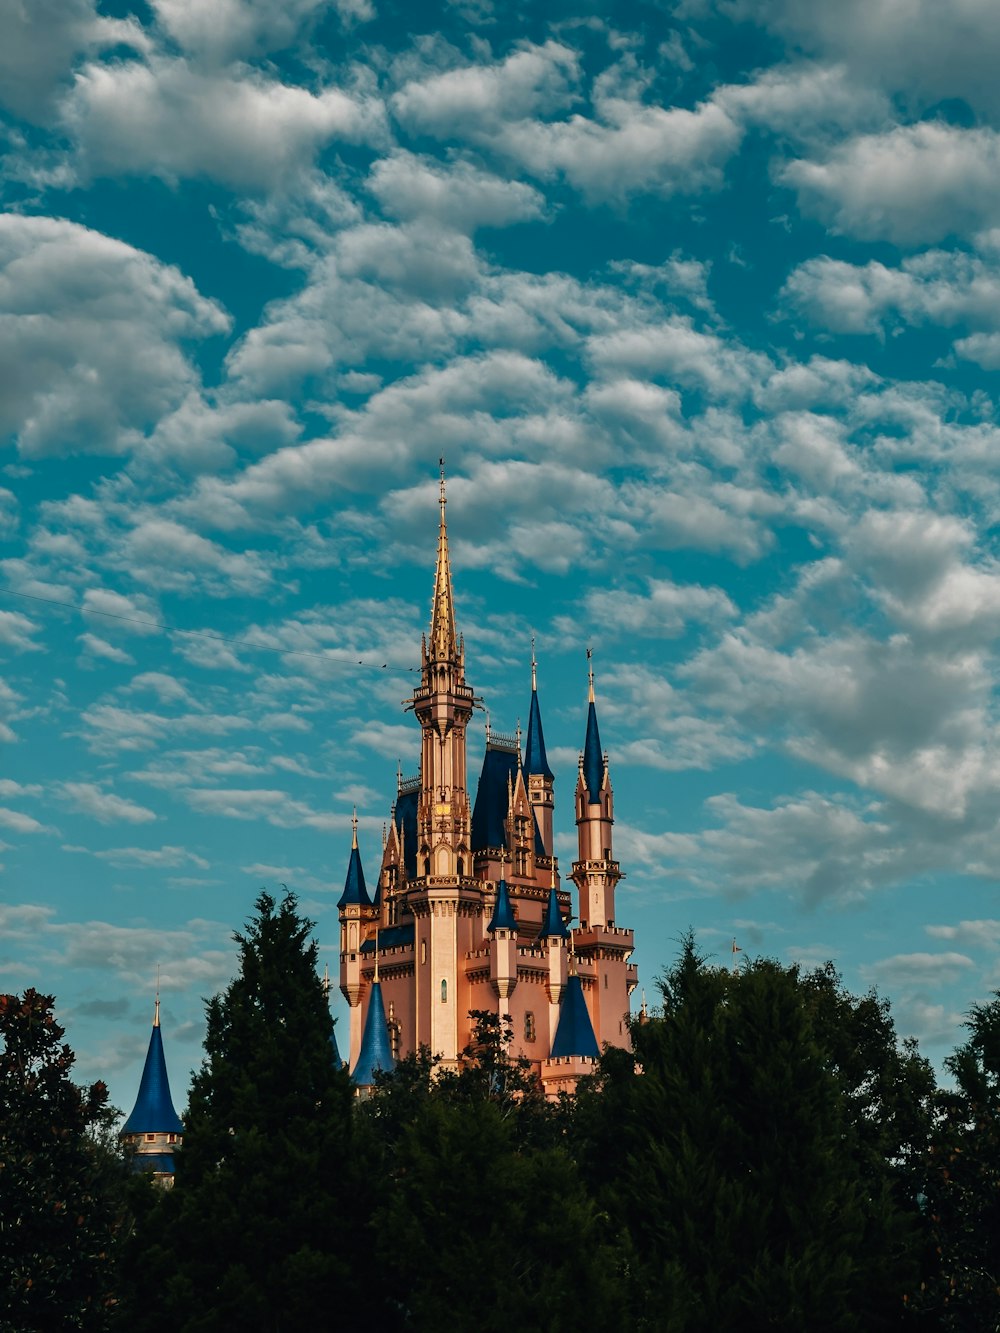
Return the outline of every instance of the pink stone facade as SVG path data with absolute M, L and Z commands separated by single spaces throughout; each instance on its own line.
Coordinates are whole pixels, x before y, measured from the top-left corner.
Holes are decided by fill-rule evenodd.
M 578 973 L 597 1043 L 629 1047 L 628 1000 L 637 983 L 632 932 L 616 923 L 615 892 L 622 873 L 613 855 L 613 792 L 604 756 L 598 801 L 587 791 L 581 758 L 574 801 L 579 853 L 564 884 L 551 844 L 556 815 L 552 777 L 524 772 L 519 738 L 486 735 L 493 762 L 508 769 L 502 806 L 486 844 L 473 848 L 473 801 L 466 761 L 466 738 L 476 698 L 465 676 L 465 644 L 456 631 L 442 480 L 437 561 L 430 632 L 423 642 L 421 678 L 408 705 L 422 733 L 419 777 L 398 784 L 377 883 L 368 887 L 375 902 L 341 906 L 340 987 L 350 1006 L 348 1066 L 355 1068 L 377 961 L 394 1054 L 402 1057 L 424 1044 L 452 1067 L 471 1038 L 470 1010 L 490 1010 L 512 1018 L 514 1037 L 512 1054 L 529 1058 L 550 1094 L 571 1089 L 594 1062 L 586 1058 L 550 1059 L 569 970 Z M 573 912 L 577 922 L 566 938 L 541 934 L 552 885 L 565 922 Z M 517 928 L 489 930 L 500 878 L 505 878 Z M 409 803 L 409 833 L 401 811 Z

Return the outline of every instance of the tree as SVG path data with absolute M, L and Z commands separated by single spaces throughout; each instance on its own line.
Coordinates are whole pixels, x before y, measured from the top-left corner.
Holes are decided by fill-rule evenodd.
M 129 1329 L 214 1330 L 291 1330 L 324 1325 L 330 1308 L 351 1309 L 352 1277 L 349 1226 L 356 1209 L 345 1167 L 351 1153 L 351 1094 L 347 1075 L 332 1062 L 332 1021 L 317 970 L 317 948 L 310 938 L 312 923 L 299 915 L 294 894 L 279 902 L 262 892 L 244 934 L 236 934 L 241 968 L 227 990 L 208 1002 L 204 1060 L 193 1080 L 173 1189 L 151 1207 L 135 1246 L 137 1285 L 124 1323 Z
M 966 1025 L 971 1037 L 944 1062 L 956 1085 L 939 1093 L 939 1116 L 927 1162 L 925 1209 L 933 1229 L 933 1266 L 922 1289 L 915 1294 L 915 1306 L 933 1316 L 935 1327 L 961 1333 L 1000 1329 L 1000 995 L 987 1004 L 973 1006 Z
M 886 1142 L 895 1142 L 905 1117 L 883 1106 L 876 1079 L 848 1060 L 834 1019 L 857 1011 L 829 972 L 817 981 L 763 959 L 735 974 L 706 966 L 688 938 L 676 967 L 662 981 L 663 1013 L 633 1025 L 634 1054 L 607 1051 L 597 1078 L 578 1098 L 576 1143 L 592 1186 L 625 1233 L 636 1326 L 673 1332 L 744 1327 L 797 1330 L 878 1330 L 900 1321 L 917 1260 L 916 1208 L 895 1190 L 895 1164 L 878 1156 L 861 1124 L 874 1105 Z M 860 1064 L 892 1068 L 895 1034 L 885 1025 Z M 867 1083 L 874 1099 L 866 1109 L 860 1090 Z M 911 1069 L 918 1103 L 922 1084 Z
M 69 1079 L 75 1057 L 53 1015 L 54 998 L 29 989 L 22 995 L 0 994 L 0 1320 L 0 1327 L 11 1329 L 105 1329 L 115 1306 L 116 1244 L 123 1217 L 124 1165 L 91 1136 L 107 1122 L 107 1089 L 101 1081 L 82 1089 Z
M 595 1327 L 617 1327 L 621 1303 L 617 1256 L 598 1207 L 587 1195 L 572 1155 L 560 1140 L 560 1121 L 524 1062 L 510 1058 L 511 1027 L 493 1012 L 473 1012 L 474 1036 L 456 1071 L 443 1071 L 425 1048 L 402 1062 L 359 1110 L 368 1134 L 368 1177 L 375 1200 L 373 1251 L 384 1309 L 375 1319 L 379 1327 L 435 1331 L 446 1328 L 504 1331 L 517 1326 L 569 1333 L 579 1327 L 582 1310 Z

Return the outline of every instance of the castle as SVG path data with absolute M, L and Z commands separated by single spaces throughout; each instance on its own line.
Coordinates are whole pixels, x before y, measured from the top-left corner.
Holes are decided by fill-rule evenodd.
M 632 931 L 616 923 L 615 891 L 622 874 L 613 852 L 613 796 L 607 757 L 601 749 L 592 674 L 586 732 L 574 793 L 579 852 L 569 876 L 577 891 L 577 924 L 570 929 L 571 892 L 562 884 L 553 846 L 554 778 L 546 754 L 533 657 L 529 722 L 523 756 L 520 737 L 487 732 L 485 756 L 473 801 L 466 763 L 467 732 L 477 700 L 466 679 L 464 639 L 457 632 L 447 533 L 445 480 L 441 473 L 437 556 L 429 633 L 422 639 L 421 678 L 406 706 L 422 729 L 419 775 L 399 778 L 374 892 L 369 894 L 358 846 L 356 822 L 340 913 L 340 986 L 350 1008 L 348 1063 L 356 1088 L 370 1088 L 376 1069 L 389 1070 L 396 1059 L 425 1045 L 450 1068 L 473 1037 L 470 1010 L 490 1010 L 513 1023 L 512 1055 L 528 1058 L 550 1097 L 572 1088 L 592 1068 L 604 1043 L 628 1048 L 629 996 L 637 984 Z
M 419 776 L 399 778 L 374 893 L 369 895 L 357 839 L 356 819 L 344 890 L 339 900 L 341 989 L 350 1007 L 348 1069 L 359 1094 L 371 1090 L 377 1070 L 390 1071 L 398 1058 L 425 1046 L 451 1068 L 472 1040 L 471 1011 L 488 1010 L 512 1021 L 514 1056 L 528 1059 L 550 1098 L 574 1089 L 579 1078 L 593 1069 L 603 1043 L 629 1048 L 629 997 L 637 984 L 632 931 L 616 923 L 615 891 L 622 874 L 613 853 L 613 795 L 607 757 L 601 749 L 592 673 L 585 735 L 574 799 L 579 849 L 569 877 L 577 892 L 577 924 L 571 927 L 571 891 L 563 886 L 553 846 L 554 777 L 547 760 L 533 658 L 527 738 L 499 735 L 487 726 L 486 749 L 474 801 L 470 797 L 466 758 L 467 731 L 478 699 L 465 679 L 464 641 L 457 633 L 448 544 L 445 484 L 442 472 L 437 556 L 429 634 L 423 638 L 420 682 L 407 705 L 422 729 Z M 169 1183 L 182 1127 L 170 1100 L 156 1003 L 153 1029 L 136 1105 L 121 1133 L 136 1149 L 135 1165 Z

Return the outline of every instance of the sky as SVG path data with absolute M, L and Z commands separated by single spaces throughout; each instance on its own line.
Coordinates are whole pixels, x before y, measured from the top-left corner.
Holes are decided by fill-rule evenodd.
M 233 940 L 261 888 L 296 891 L 333 976 L 354 806 L 368 878 L 374 879 L 398 770 L 416 773 L 419 732 L 400 704 L 412 691 L 434 574 L 438 456 L 446 458 L 455 594 L 469 677 L 499 732 L 527 723 L 533 634 L 564 872 L 576 849 L 571 797 L 585 725 L 588 645 L 616 798 L 617 920 L 632 927 L 647 997 L 690 926 L 704 952 L 728 966 L 732 949 L 811 967 L 832 958 L 854 992 L 876 986 L 935 1063 L 962 1040 L 963 1015 L 1000 985 L 998 660 L 1000 472 L 1000 12 L 993 0 L 666 0 L 521 4 L 500 0 L 0 0 L 0 863 L 0 989 L 53 992 L 83 1081 L 102 1077 L 125 1112 L 136 1094 L 159 968 L 165 1048 L 178 1108 L 200 1055 L 204 1001 L 234 975 Z M 470 769 L 481 763 L 484 713 L 470 736 Z

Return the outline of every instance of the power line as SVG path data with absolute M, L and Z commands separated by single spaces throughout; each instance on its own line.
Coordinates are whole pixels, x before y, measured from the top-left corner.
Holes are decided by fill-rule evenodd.
M 288 648 L 256 642 L 242 637 L 210 631 L 178 628 L 161 622 L 88 608 L 82 608 L 62 600 L 24 592 L 0 585 L 0 594 L 58 607 L 80 615 L 95 616 L 169 633 L 235 644 L 258 651 L 273 652 L 285 656 L 305 656 L 344 666 L 357 666 L 375 670 L 411 673 L 418 669 L 413 666 L 405 667 L 334 655 L 328 651 L 322 651 Z

